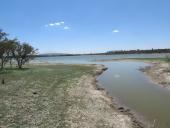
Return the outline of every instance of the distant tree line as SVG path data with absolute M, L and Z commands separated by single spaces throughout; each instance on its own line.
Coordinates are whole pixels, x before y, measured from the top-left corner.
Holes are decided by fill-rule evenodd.
M 109 54 L 107 55 L 112 54 L 146 54 L 159 53 L 170 53 L 170 49 L 157 49 L 143 50 L 138 49 L 136 50 L 124 50 L 110 51 L 109 51 L 104 54 Z
M 89 55 L 107 55 L 122 54 L 147 54 L 162 53 L 170 53 L 170 49 L 156 49 L 142 50 L 139 49 L 135 50 L 123 50 L 109 51 L 102 53 L 95 53 L 79 54 L 66 54 L 56 53 L 44 54 L 40 54 L 34 56 L 36 57 L 48 57 L 63 56 L 74 56 Z
M 81 54 L 57 54 L 59 53 L 50 54 L 46 53 L 48 54 L 38 54 L 33 56 L 36 57 L 50 57 L 63 56 L 77 56 Z
M 35 48 L 29 44 L 24 42 L 22 43 L 16 39 L 9 39 L 7 38 L 8 34 L 0 29 L 0 69 L 3 69 L 6 64 L 9 63 L 9 64 L 11 68 L 14 60 L 15 62 L 15 63 L 19 69 L 21 69 L 25 63 L 29 61 L 29 60 L 33 58 L 37 51 L 37 49 L 33 49 Z

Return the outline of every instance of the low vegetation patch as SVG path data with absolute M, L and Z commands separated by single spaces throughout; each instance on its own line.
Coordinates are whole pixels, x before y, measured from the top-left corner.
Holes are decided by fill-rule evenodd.
M 36 127 L 47 128 L 61 127 L 61 128 L 65 127 L 69 127 L 65 120 L 66 115 L 67 116 L 66 112 L 69 106 L 73 105 L 75 101 L 69 100 L 68 89 L 75 86 L 81 76 L 93 73 L 93 68 L 89 66 L 82 66 L 78 65 L 74 66 L 68 65 L 43 65 L 39 66 L 30 66 L 27 68 L 22 70 L 14 69 L 5 69 L 0 72 L 0 81 L 1 79 L 0 86 L 0 121 L 1 127 L 17 128 L 18 127 Z

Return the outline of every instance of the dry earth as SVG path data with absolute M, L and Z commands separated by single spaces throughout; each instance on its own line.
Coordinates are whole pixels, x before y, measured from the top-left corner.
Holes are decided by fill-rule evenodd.
M 150 77 L 153 82 L 159 85 L 168 89 L 170 89 L 170 65 L 168 63 L 162 62 L 155 62 L 153 63 L 151 64 L 153 65 L 144 68 L 142 69 L 141 69 L 144 73 Z

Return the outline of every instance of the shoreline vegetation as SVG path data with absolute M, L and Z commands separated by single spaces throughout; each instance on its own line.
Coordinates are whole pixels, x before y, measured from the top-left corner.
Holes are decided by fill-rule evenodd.
M 0 78 L 4 77 L 4 84 L 0 83 L 0 103 L 1 101 L 0 110 L 0 121 L 1 127 L 43 127 L 56 127 L 69 128 L 82 127 L 105 128 L 125 128 L 141 128 L 145 126 L 135 118 L 129 111 L 122 107 L 116 108 L 112 98 L 107 96 L 107 92 L 103 89 L 99 88 L 97 84 L 96 77 L 103 72 L 106 68 L 100 65 L 64 65 L 58 64 L 54 65 L 44 64 L 31 64 L 26 66 L 23 70 L 15 69 L 10 69 L 6 68 L 0 74 Z

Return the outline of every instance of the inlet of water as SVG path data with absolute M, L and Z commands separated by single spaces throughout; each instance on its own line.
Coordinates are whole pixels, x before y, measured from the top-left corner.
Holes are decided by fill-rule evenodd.
M 147 64 L 139 62 L 107 62 L 105 63 L 101 63 L 104 64 L 107 68 L 108 66 L 108 70 L 98 77 L 98 80 L 101 86 L 107 90 L 111 96 L 116 97 L 124 104 L 141 114 L 148 120 L 151 122 L 156 121 L 156 127 L 163 128 L 170 128 L 170 99 L 169 101 L 170 95 L 170 91 L 158 86 L 158 85 L 153 84 L 149 78 L 145 76 L 141 71 L 140 73 L 139 68 L 147 65 Z

